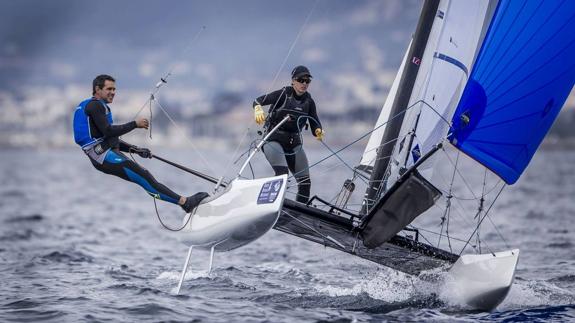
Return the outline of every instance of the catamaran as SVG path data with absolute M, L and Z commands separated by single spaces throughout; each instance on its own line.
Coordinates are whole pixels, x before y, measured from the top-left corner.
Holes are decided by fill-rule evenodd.
M 490 219 L 490 210 L 504 186 L 514 184 L 523 172 L 554 121 L 575 83 L 575 9 L 574 1 L 486 1 L 426 0 L 417 27 L 360 162 L 350 179 L 346 181 L 334 204 L 316 196 L 306 205 L 286 199 L 275 229 L 345 252 L 412 275 L 439 268 L 447 269 L 451 286 L 456 286 L 461 300 L 474 308 L 491 311 L 504 300 L 513 282 L 520 249 L 481 254 L 480 228 Z M 459 239 L 448 231 L 450 215 L 455 207 L 455 179 L 460 176 L 465 190 L 468 183 L 455 162 L 451 181 L 442 188 L 434 182 L 434 174 L 440 155 L 454 148 L 458 157 L 461 152 L 476 161 L 474 167 L 485 175 L 494 174 L 505 182 L 499 186 L 487 187 L 485 179 L 474 199 L 477 203 L 471 211 L 470 232 L 467 238 Z M 415 218 L 427 216 L 438 208 L 443 209 L 439 218 L 441 226 L 436 245 L 431 243 L 432 231 L 414 226 Z M 345 205 L 359 180 L 368 184 L 360 211 L 354 211 Z M 452 245 L 456 242 L 463 244 L 457 252 Z M 488 194 L 496 195 L 488 202 Z
M 505 186 L 513 184 L 519 179 L 560 111 L 575 83 L 575 1 L 482 0 L 472 1 L 450 0 L 426 0 L 417 26 L 379 117 L 372 131 L 363 154 L 337 196 L 329 201 L 316 195 L 305 205 L 285 197 L 289 180 L 286 176 L 249 180 L 240 176 L 247 163 L 266 141 L 266 136 L 245 162 L 236 179 L 229 184 L 204 176 L 224 189 L 201 204 L 193 213 L 186 216 L 180 238 L 190 247 L 177 290 L 182 286 L 193 246 L 211 249 L 210 270 L 214 251 L 228 251 L 242 246 L 258 238 L 272 228 L 413 275 L 436 270 L 447 271 L 449 285 L 455 288 L 462 301 L 476 309 L 493 310 L 504 300 L 513 284 L 520 249 L 494 251 L 482 237 L 482 227 L 491 222 L 493 206 Z M 478 190 L 473 190 L 472 179 L 459 161 L 465 158 L 472 162 L 472 169 L 479 173 Z M 348 203 L 356 188 L 364 184 L 367 188 L 358 207 Z M 442 182 L 437 177 L 446 163 L 451 175 Z M 455 211 L 459 213 L 463 225 L 455 225 Z M 435 228 L 426 228 L 429 222 L 436 223 Z M 337 156 L 347 146 L 332 154 Z M 457 235 L 464 225 L 468 229 Z

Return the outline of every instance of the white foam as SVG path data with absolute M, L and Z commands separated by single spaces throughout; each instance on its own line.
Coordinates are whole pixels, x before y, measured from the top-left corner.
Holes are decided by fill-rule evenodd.
M 315 288 L 318 292 L 327 294 L 332 297 L 352 295 L 357 295 L 362 293 L 366 293 L 372 298 L 382 300 L 388 302 L 399 302 L 404 301 L 416 295 L 420 294 L 418 278 L 400 272 L 385 269 L 377 272 L 374 276 L 369 279 L 360 281 L 352 287 L 348 288 L 338 286 L 326 285 L 316 285 Z
M 300 269 L 289 264 L 284 262 L 266 262 L 268 263 L 263 263 L 256 265 L 256 268 L 262 271 L 266 272 L 270 272 L 284 274 L 290 273 L 296 275 L 294 276 L 299 276 L 303 274 L 303 273 Z
M 569 304 L 575 302 L 575 293 L 571 291 L 563 289 L 551 283 L 544 281 L 515 281 L 506 299 L 500 308 L 534 307 L 539 306 L 546 306 L 560 304 Z
M 193 279 L 204 278 L 209 278 L 210 276 L 207 271 L 187 271 L 184 278 L 184 281 L 195 280 Z M 168 272 L 164 272 L 160 273 L 156 279 L 163 280 L 168 280 L 179 281 L 181 273 L 182 272 L 170 271 L 166 271 Z

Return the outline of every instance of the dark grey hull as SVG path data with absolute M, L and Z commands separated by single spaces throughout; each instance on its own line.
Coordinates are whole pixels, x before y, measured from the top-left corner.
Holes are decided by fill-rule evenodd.
M 377 247 L 370 249 L 365 246 L 359 232 L 353 225 L 349 218 L 331 213 L 290 200 L 286 199 L 283 205 L 280 217 L 275 225 L 274 229 L 335 249 L 342 251 L 409 274 L 416 275 L 423 271 L 444 266 L 448 267 L 456 261 L 459 256 L 402 236 L 396 235 L 386 242 Z

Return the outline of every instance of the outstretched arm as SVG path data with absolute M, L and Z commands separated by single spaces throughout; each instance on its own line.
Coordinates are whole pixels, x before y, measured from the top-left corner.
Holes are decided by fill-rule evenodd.
M 113 137 L 117 137 L 125 134 L 129 132 L 138 127 L 136 121 L 134 121 L 119 125 L 113 125 L 109 123 L 106 114 L 106 108 L 100 102 L 96 101 L 91 101 L 87 106 L 85 110 L 87 115 L 91 118 L 98 129 L 102 134 L 105 138 Z

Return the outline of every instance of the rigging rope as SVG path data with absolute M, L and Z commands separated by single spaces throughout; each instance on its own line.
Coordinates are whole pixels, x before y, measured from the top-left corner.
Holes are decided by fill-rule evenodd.
M 264 97 L 264 102 L 267 97 L 269 93 L 275 86 L 275 84 L 288 59 L 296 45 L 303 31 L 307 25 L 311 16 L 317 5 L 320 0 L 316 0 L 308 13 L 304 22 L 300 28 L 288 51 L 276 73 L 273 80 Z
M 453 171 L 450 185 L 449 189 L 448 194 L 446 197 L 447 201 L 446 202 L 446 207 L 443 215 L 441 219 L 441 226 L 440 237 L 439 237 L 437 246 L 439 247 L 441 240 L 444 225 L 446 220 L 446 216 L 448 217 L 447 218 L 446 236 L 448 240 L 448 244 L 450 249 L 450 252 L 452 252 L 452 248 L 449 233 L 449 224 L 451 205 L 451 199 L 452 195 L 451 194 L 455 177 L 457 167 L 459 160 L 459 152 L 458 152 L 455 166 Z
M 466 243 L 459 254 L 460 257 L 461 255 L 472 238 L 475 234 L 475 233 L 479 228 L 484 219 L 488 216 L 489 212 L 496 201 L 499 197 L 505 187 L 505 184 L 503 184 L 500 190 L 495 198 L 492 202 L 488 209 L 477 225 L 474 231 L 470 236 Z
M 196 152 L 199 156 L 202 161 L 208 168 L 212 173 L 213 174 L 215 174 L 215 172 L 211 166 L 211 164 L 207 162 L 202 153 L 196 148 L 191 139 L 186 133 L 184 129 L 177 123 L 174 120 L 169 114 L 163 106 L 156 100 L 155 101 L 161 110 L 166 116 L 169 120 L 176 128 L 180 133 L 188 142 L 191 146 Z
M 168 82 L 168 78 L 172 75 L 173 71 L 177 65 L 177 63 L 173 63 L 168 71 L 160 80 L 155 86 L 148 99 L 137 112 L 134 117 L 137 117 L 147 105 L 149 107 L 150 119 L 150 129 L 149 136 L 152 140 L 152 116 L 153 118 L 152 109 L 152 101 L 154 101 L 169 120 L 176 128 L 180 133 L 187 141 L 191 146 L 194 151 L 199 155 L 202 161 L 208 168 L 212 173 L 215 173 L 210 164 L 206 160 L 193 143 L 192 141 L 186 133 L 174 120 L 163 106 L 159 102 L 156 97 L 159 92 L 161 87 Z M 192 46 L 192 45 L 196 43 L 202 33 L 206 28 L 206 26 L 202 26 L 190 41 L 183 51 L 181 55 L 183 56 L 189 52 Z
M 148 193 L 152 198 L 154 203 L 155 211 L 157 218 L 162 226 L 163 227 L 168 230 L 174 232 L 178 232 L 182 230 L 187 226 L 191 219 L 193 215 L 194 214 L 190 214 L 190 215 L 186 221 L 181 227 L 177 228 L 173 228 L 165 224 L 162 219 L 159 213 L 157 206 L 156 199 L 156 195 L 151 193 L 146 190 Z M 129 151 L 130 158 L 135 162 L 137 162 L 136 161 L 131 151 Z
M 163 84 L 167 84 L 167 79 L 171 76 L 174 69 L 177 64 L 175 62 L 170 68 L 165 76 L 160 78 L 160 81 L 155 85 L 154 90 L 150 93 L 150 97 L 148 99 L 138 111 L 135 116 L 136 118 L 147 104 L 151 102 L 154 98 L 154 97 L 159 91 Z M 181 55 L 184 56 L 191 48 L 191 47 L 197 40 L 201 34 L 206 28 L 206 26 L 202 26 L 200 29 L 191 40 L 185 48 Z
M 483 189 L 481 198 L 479 199 L 475 196 L 470 184 L 466 180 L 459 170 L 457 172 L 460 178 L 464 183 L 467 188 L 475 198 L 471 199 L 467 199 L 468 200 L 480 200 L 485 198 L 483 197 L 490 195 L 497 187 L 501 182 L 502 182 L 500 178 L 491 189 L 490 187 L 486 194 L 484 188 Z M 499 230 L 489 215 L 487 217 L 499 236 L 509 249 L 509 244 Z M 452 166 L 456 167 L 455 166 L 449 155 L 444 149 L 445 155 L 450 162 Z M 487 169 L 488 168 L 484 168 L 484 180 L 486 179 Z M 482 242 L 488 247 L 486 248 L 490 249 L 486 242 Z M 460 207 L 463 211 L 465 209 L 461 204 Z M 478 212 L 475 217 L 476 217 L 480 214 Z M 459 200 L 465 200 L 465 199 L 459 198 Z M 464 220 L 465 218 L 462 216 Z M 458 155 L 459 157 L 459 150 Z M 484 184 L 485 187 L 485 181 Z

